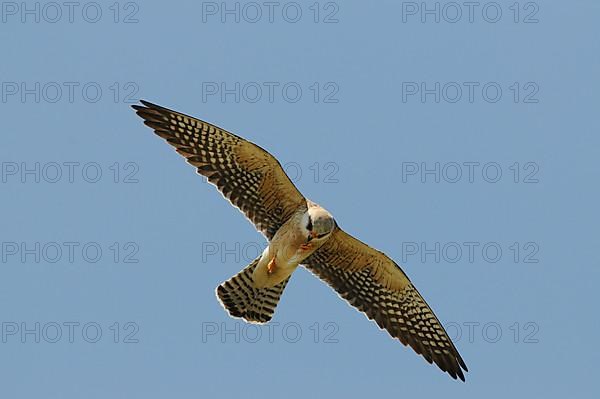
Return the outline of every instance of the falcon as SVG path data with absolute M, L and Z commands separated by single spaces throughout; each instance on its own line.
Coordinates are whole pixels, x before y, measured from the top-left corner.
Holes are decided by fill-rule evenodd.
M 230 316 L 240 318 L 251 323 L 266 323 L 271 319 L 282 294 L 294 271 L 300 264 L 328 284 L 344 299 L 405 345 L 409 345 L 429 363 L 433 362 L 452 377 L 465 380 L 463 370 L 468 371 L 466 365 L 439 320 L 403 271 L 392 259 L 342 230 L 330 212 L 303 196 L 285 173 L 280 163 L 267 151 L 245 139 L 204 121 L 142 100 L 142 105 L 132 105 L 136 112 L 155 133 L 164 139 L 211 183 L 263 233 L 270 243 L 263 253 L 239 273 L 216 288 L 217 297 Z

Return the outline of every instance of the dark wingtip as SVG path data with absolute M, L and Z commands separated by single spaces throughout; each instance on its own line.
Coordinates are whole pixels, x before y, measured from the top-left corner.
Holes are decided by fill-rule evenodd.
M 161 110 L 170 111 L 170 110 L 166 108 L 153 103 L 145 100 L 140 100 L 141 103 L 146 107 L 150 109 Z
M 461 357 L 458 358 L 460 365 L 464 371 L 468 372 L 469 371 L 464 361 Z
M 136 110 L 153 109 L 163 109 L 163 107 L 157 105 L 151 102 L 144 100 L 140 99 L 139 102 L 143 105 L 135 104 L 131 105 L 132 108 Z
M 458 365 L 456 372 L 459 378 L 464 382 L 465 382 L 465 376 L 463 372 L 463 370 L 466 372 L 468 372 L 467 366 L 466 365 L 462 358 L 461 358 L 459 354 L 457 357 Z
M 156 106 L 156 105 L 148 101 L 140 99 L 140 102 L 144 105 L 148 107 Z

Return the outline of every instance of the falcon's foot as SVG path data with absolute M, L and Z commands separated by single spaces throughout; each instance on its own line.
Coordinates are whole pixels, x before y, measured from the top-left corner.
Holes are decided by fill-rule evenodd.
M 310 243 L 305 243 L 300 245 L 300 249 L 305 251 L 308 250 L 312 249 L 312 244 Z
M 276 269 L 277 265 L 276 264 L 276 257 L 273 257 L 271 261 L 269 262 L 267 266 L 267 270 L 269 275 L 274 273 Z

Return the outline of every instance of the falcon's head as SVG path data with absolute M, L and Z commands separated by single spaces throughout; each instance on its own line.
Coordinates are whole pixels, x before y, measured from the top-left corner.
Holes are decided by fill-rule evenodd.
M 303 216 L 301 224 L 307 235 L 307 243 L 314 239 L 319 240 L 326 239 L 332 232 L 335 226 L 335 222 L 333 216 L 325 209 L 315 204 L 312 204 Z

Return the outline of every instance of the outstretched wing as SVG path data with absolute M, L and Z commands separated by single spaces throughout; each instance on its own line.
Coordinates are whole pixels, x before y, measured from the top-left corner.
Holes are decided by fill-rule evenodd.
M 434 362 L 444 371 L 450 374 L 454 379 L 458 377 L 464 381 L 463 369 L 467 372 L 467 367 L 436 316 L 398 265 L 383 253 L 365 244 L 337 227 L 326 243 L 307 259 L 303 263 L 310 271 L 329 284 L 343 298 L 377 323 L 382 329 L 386 329 L 392 337 L 398 338 L 404 345 L 409 345 L 430 363 Z
M 271 239 L 282 224 L 297 211 L 306 208 L 306 200 L 290 180 L 277 160 L 265 150 L 242 138 L 206 122 L 162 107 L 145 101 L 140 101 L 144 106 L 134 105 L 137 114 L 144 119 L 144 123 L 153 129 L 156 134 L 164 139 L 175 148 L 177 152 L 186 158 L 188 163 L 196 167 L 198 173 L 207 177 L 233 205 L 240 209 L 246 216 L 267 238 Z

